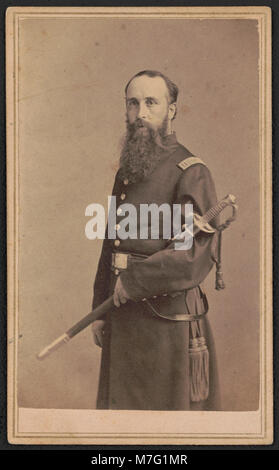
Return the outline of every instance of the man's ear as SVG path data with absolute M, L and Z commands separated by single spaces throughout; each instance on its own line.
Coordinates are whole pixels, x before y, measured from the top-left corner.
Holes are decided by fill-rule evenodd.
M 168 116 L 169 120 L 173 120 L 175 117 L 177 109 L 176 104 L 177 103 L 171 103 L 169 106 L 168 112 Z

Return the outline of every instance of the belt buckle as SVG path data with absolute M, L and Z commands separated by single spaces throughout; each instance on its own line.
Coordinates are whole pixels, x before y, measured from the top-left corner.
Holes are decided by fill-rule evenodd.
M 118 269 L 127 269 L 128 261 L 128 255 L 123 253 L 115 253 L 114 256 L 114 267 Z

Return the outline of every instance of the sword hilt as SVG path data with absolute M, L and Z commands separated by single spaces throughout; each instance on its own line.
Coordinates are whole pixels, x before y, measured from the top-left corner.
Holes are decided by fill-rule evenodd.
M 231 206 L 232 208 L 232 216 L 226 220 L 226 222 L 218 227 L 217 226 L 217 230 L 222 230 L 228 227 L 236 218 L 237 210 L 238 208 L 236 204 L 236 198 L 233 194 L 229 194 L 221 200 L 221 201 L 211 208 L 202 216 L 198 214 L 194 214 L 194 218 L 193 231 L 189 231 L 186 226 L 183 227 L 184 231 L 179 233 L 172 238 L 171 241 L 177 240 L 181 240 L 185 239 L 186 232 L 187 233 L 192 236 L 197 234 L 199 231 L 203 231 L 207 233 L 215 233 L 216 229 L 211 226 L 209 222 L 220 214 L 226 207 Z
M 222 231 L 224 230 L 236 219 L 238 207 L 236 203 L 236 197 L 233 195 L 229 194 L 223 200 L 226 205 L 223 207 L 231 206 L 232 208 L 232 214 L 224 223 L 217 227 L 217 230 Z

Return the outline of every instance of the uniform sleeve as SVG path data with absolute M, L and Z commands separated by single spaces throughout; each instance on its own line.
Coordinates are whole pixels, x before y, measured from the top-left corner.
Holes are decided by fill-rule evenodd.
M 212 256 L 214 234 L 210 234 L 203 232 L 199 232 L 194 238 L 191 249 L 185 250 L 176 250 L 173 242 L 167 246 L 167 248 L 159 251 L 149 257 L 145 260 L 138 263 L 133 263 L 128 269 L 121 273 L 121 279 L 124 286 L 132 299 L 136 301 L 165 293 L 171 293 L 195 287 L 203 281 L 210 271 L 214 263 Z M 175 203 L 184 205 L 190 201 L 193 205 L 194 212 L 202 215 L 213 206 L 217 203 L 215 188 L 211 175 L 207 167 L 201 164 L 197 164 L 184 171 L 179 179 L 176 190 Z M 216 226 L 216 220 L 210 223 Z

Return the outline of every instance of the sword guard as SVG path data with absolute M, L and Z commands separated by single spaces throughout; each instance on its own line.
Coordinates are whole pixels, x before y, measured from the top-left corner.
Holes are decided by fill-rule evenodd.
M 216 230 L 208 223 L 204 223 L 203 218 L 203 217 L 196 213 L 194 213 L 193 216 L 194 232 L 202 231 L 206 233 L 214 233 Z
M 237 215 L 238 207 L 236 203 L 236 198 L 234 195 L 228 194 L 224 199 L 225 202 L 227 202 L 227 206 L 231 206 L 232 208 L 232 214 L 224 223 L 217 227 L 217 229 L 218 231 L 222 231 L 229 227 L 230 224 L 235 220 Z

